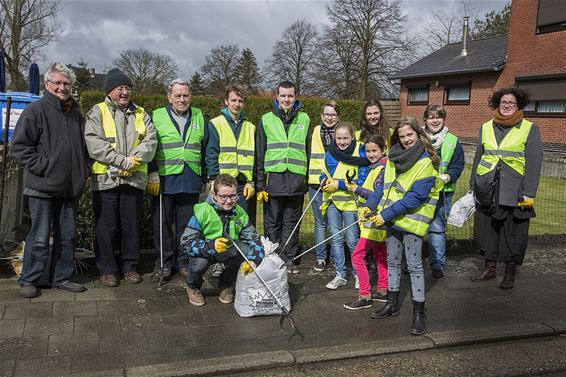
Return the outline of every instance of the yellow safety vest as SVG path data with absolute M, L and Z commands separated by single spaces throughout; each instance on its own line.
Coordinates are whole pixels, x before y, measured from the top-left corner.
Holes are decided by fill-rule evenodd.
M 253 174 L 255 147 L 255 142 L 254 138 L 255 132 L 255 125 L 245 119 L 242 123 L 240 132 L 237 142 L 234 133 L 223 114 L 211 120 L 211 122 L 217 131 L 219 138 L 219 144 L 220 152 L 218 156 L 218 160 L 219 170 L 221 174 L 228 174 L 236 178 L 240 172 L 246 177 L 248 181 L 252 181 Z
M 384 155 L 388 155 L 388 151 L 390 142 L 390 138 L 386 138 L 385 143 L 385 150 L 383 151 Z M 355 130 L 355 140 L 361 142 L 361 130 L 357 130 L 356 132 Z M 391 128 L 389 128 L 390 137 L 393 133 L 395 131 Z
M 368 222 L 360 223 L 360 237 L 371 240 L 381 242 L 385 241 L 386 237 L 386 233 L 384 229 L 377 227 L 373 222 L 369 221 Z M 369 190 L 373 192 L 374 187 L 374 183 L 377 178 L 381 172 L 384 168 L 383 166 L 379 165 L 370 171 L 366 179 L 362 185 L 363 189 Z M 359 197 L 359 203 L 361 208 L 366 201 L 363 197 Z
M 339 211 L 357 211 L 357 206 L 354 194 L 346 190 L 338 189 L 331 193 L 323 192 L 321 210 L 324 215 L 329 205 L 334 204 Z M 339 161 L 332 177 L 337 180 L 346 180 L 346 172 L 354 170 L 354 177 L 356 178 L 358 174 L 358 166 L 347 164 L 341 161 Z M 360 143 L 357 142 L 352 156 L 359 157 L 359 153 Z M 330 174 L 324 165 L 323 172 L 328 178 Z
M 97 104 L 100 110 L 102 118 L 102 126 L 105 136 L 105 140 L 109 142 L 113 148 L 116 148 L 116 125 L 107 103 L 104 102 Z M 135 110 L 135 125 L 137 136 L 135 146 L 139 145 L 140 141 L 143 140 L 146 134 L 146 128 L 144 120 L 144 114 L 145 112 L 143 108 L 138 106 Z M 97 161 L 95 161 L 92 167 L 92 172 L 95 174 L 105 174 L 107 170 L 107 164 Z M 147 174 L 148 169 L 147 163 L 142 165 L 136 170 Z
M 513 127 L 505 136 L 499 145 L 496 140 L 493 125 L 493 121 L 491 120 L 483 124 L 481 133 L 482 143 L 484 151 L 475 173 L 481 176 L 495 169 L 499 161 L 502 161 L 521 175 L 524 175 L 525 161 L 525 145 L 533 123 L 524 119 L 518 127 Z
M 407 171 L 396 177 L 395 165 L 390 161 L 386 164 L 384 179 L 384 193 L 376 211 L 380 212 L 394 203 L 402 199 L 407 192 L 409 192 L 415 181 L 430 177 L 436 177 L 435 183 L 424 203 L 411 212 L 398 217 L 393 221 L 394 225 L 403 230 L 417 235 L 423 237 L 427 232 L 429 225 L 432 221 L 439 196 L 439 192 L 442 190 L 443 184 L 436 169 L 433 166 L 430 158 L 422 158 Z
M 311 147 L 309 159 L 308 182 L 310 184 L 320 184 L 320 176 L 322 172 L 324 166 L 324 162 L 325 152 L 320 132 L 321 126 L 319 125 L 314 128 L 311 141 Z

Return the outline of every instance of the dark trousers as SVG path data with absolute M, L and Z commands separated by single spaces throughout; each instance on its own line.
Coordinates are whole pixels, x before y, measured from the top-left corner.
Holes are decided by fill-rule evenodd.
M 49 245 L 50 227 L 53 226 L 53 251 L 51 263 L 50 282 L 54 285 L 60 284 L 70 279 L 74 271 L 74 252 L 76 248 L 76 216 L 78 204 L 78 199 L 67 199 L 58 197 L 52 198 L 33 197 L 29 195 L 28 200 L 31 222 L 31 227 L 25 241 L 22 274 L 19 280 L 20 285 L 36 285 L 43 273 L 49 258 Z
M 95 220 L 95 256 L 99 275 L 116 274 L 119 268 L 114 255 L 113 241 L 120 236 L 120 256 L 121 264 L 120 268 L 123 273 L 136 272 L 140 250 L 140 219 L 143 197 L 143 190 L 128 185 L 121 185 L 116 188 L 100 191 L 93 191 L 92 198 Z
M 247 201 L 243 193 L 244 184 L 238 184 L 237 191 L 239 198 L 237 204 L 244 209 L 244 210 L 248 215 L 251 223 L 255 228 L 256 224 L 256 210 L 257 206 L 256 193 Z
M 266 236 L 274 243 L 279 243 L 279 253 L 289 238 L 294 227 L 297 223 L 301 215 L 303 207 L 304 195 L 296 195 L 294 196 L 269 196 L 269 200 L 263 204 L 264 208 L 264 231 Z M 299 247 L 299 230 L 298 228 L 289 241 L 282 258 L 289 260 L 297 255 Z
M 476 223 L 481 253 L 486 259 L 495 262 L 514 262 L 519 265 L 522 265 L 526 252 L 528 241 L 528 231 L 530 222 L 530 218 L 520 219 L 513 216 L 513 212 L 509 211 L 508 215 L 501 219 L 497 219 L 492 216 L 490 212 L 476 211 Z
M 179 241 L 188 223 L 194 212 L 193 209 L 194 205 L 198 203 L 199 198 L 199 194 L 194 194 L 178 193 L 180 194 L 164 195 L 161 196 L 161 218 L 160 215 L 160 196 L 152 197 L 152 218 L 154 238 L 154 245 L 157 255 L 156 266 L 161 267 L 161 257 L 160 238 L 162 233 L 162 241 L 163 249 L 162 253 L 163 261 L 163 267 L 171 268 L 174 267 L 179 271 L 183 268 L 188 267 L 188 256 L 182 251 Z
M 225 268 L 219 278 L 219 287 L 226 287 L 230 286 L 236 281 L 238 270 L 244 259 L 233 245 L 225 252 L 216 254 L 207 258 L 201 257 L 189 257 L 189 274 L 187 278 L 187 285 L 194 289 L 200 289 L 204 281 L 203 276 L 211 264 L 218 263 L 224 263 Z M 248 245 L 241 241 L 236 241 L 242 252 L 247 253 Z

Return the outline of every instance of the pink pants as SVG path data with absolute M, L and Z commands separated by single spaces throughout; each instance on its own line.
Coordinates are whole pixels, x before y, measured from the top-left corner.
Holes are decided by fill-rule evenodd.
M 369 281 L 369 274 L 366 266 L 365 259 L 368 251 L 372 251 L 376 263 L 378 275 L 378 289 L 388 289 L 387 251 L 385 242 L 379 242 L 363 238 L 360 238 L 354 250 L 352 257 L 352 262 L 359 278 L 359 296 L 366 296 L 371 294 L 371 285 Z

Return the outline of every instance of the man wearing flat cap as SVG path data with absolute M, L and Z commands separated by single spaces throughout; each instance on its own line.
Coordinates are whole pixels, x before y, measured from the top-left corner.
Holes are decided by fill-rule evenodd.
M 153 159 L 157 144 L 157 134 L 149 116 L 142 108 L 131 101 L 132 83 L 128 76 L 115 67 L 107 73 L 104 89 L 107 95 L 104 101 L 94 106 L 86 115 L 85 140 L 90 157 L 95 161 L 92 168 L 92 198 L 95 220 L 95 253 L 97 268 L 103 285 L 113 287 L 119 285 L 121 275 L 128 283 L 138 283 L 143 280 L 136 270 L 138 262 L 140 237 L 139 232 L 143 195 L 148 179 L 147 163 Z M 114 240 L 120 237 L 116 245 L 120 249 L 119 264 L 114 257 Z

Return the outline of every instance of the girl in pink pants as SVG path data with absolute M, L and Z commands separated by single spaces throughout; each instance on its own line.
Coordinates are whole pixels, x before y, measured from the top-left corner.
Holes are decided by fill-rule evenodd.
M 387 298 L 388 278 L 386 240 L 385 230 L 377 228 L 371 221 L 366 223 L 360 224 L 361 230 L 360 238 L 352 254 L 352 263 L 358 275 L 359 283 L 358 296 L 351 302 L 344 304 L 344 308 L 352 310 L 371 308 L 373 300 L 386 302 Z M 385 156 L 386 144 L 384 138 L 377 134 L 369 134 L 362 141 L 365 147 L 367 158 L 371 161 L 370 171 L 365 181 L 361 187 L 353 183 L 347 184 L 348 190 L 358 195 L 360 205 L 365 202 L 368 197 L 378 186 L 383 184 L 384 168 L 388 159 Z M 368 252 L 372 252 L 377 266 L 378 278 L 377 291 L 372 292 L 369 276 L 365 261 Z

